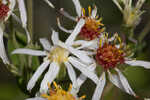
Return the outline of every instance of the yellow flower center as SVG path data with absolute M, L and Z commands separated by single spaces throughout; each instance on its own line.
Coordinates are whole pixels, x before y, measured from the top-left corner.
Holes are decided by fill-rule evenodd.
M 68 59 L 69 52 L 65 49 L 58 46 L 53 48 L 52 49 L 49 54 L 48 57 L 50 61 L 53 61 L 58 63 L 59 64 L 60 64 L 67 61 Z
M 50 90 L 49 91 L 49 95 L 45 94 L 42 94 L 41 96 L 48 99 L 49 100 L 82 100 L 86 97 L 84 96 L 83 96 L 79 98 L 74 97 L 71 93 L 70 95 L 70 93 L 72 86 L 71 84 L 70 87 L 68 91 L 63 90 L 61 87 L 54 82 L 53 81 L 53 85 L 55 86 L 55 89 L 52 89 L 49 83 L 48 85 Z

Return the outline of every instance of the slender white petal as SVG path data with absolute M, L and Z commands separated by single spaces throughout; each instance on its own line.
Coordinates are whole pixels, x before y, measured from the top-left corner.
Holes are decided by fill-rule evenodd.
M 95 18 L 96 17 L 97 11 L 97 7 L 95 5 L 95 7 L 92 11 L 92 15 L 91 13 L 92 16 L 90 17 Z
M 89 41 L 84 44 L 76 49 L 80 49 L 87 48 L 92 46 L 98 46 L 95 44 L 98 44 L 98 41 L 92 40 L 93 41 Z M 93 47 L 95 48 L 97 47 Z
M 50 7 L 55 8 L 53 4 L 48 0 L 44 0 Z
M 22 48 L 24 49 L 16 49 L 11 53 L 14 54 L 24 54 L 36 56 L 46 56 L 47 55 L 45 51 L 36 50 L 28 49 Z
M 29 43 L 31 40 L 31 38 L 28 30 L 26 26 L 25 29 L 24 27 L 27 37 L 27 42 Z
M 60 41 L 59 41 L 58 45 L 61 46 L 61 47 L 66 49 L 76 56 L 84 62 L 88 64 L 92 63 L 92 61 L 90 57 L 89 58 L 87 54 L 86 53 L 86 52 L 75 49 L 72 47 Z
M 31 89 L 35 86 L 35 82 L 36 83 L 38 79 L 44 71 L 48 66 L 50 62 L 51 61 L 46 60 L 48 61 L 43 62 L 38 68 L 29 81 L 27 85 L 27 90 L 33 90 Z
M 65 9 L 61 8 L 60 11 L 61 14 L 70 19 L 71 19 L 71 20 L 76 22 L 77 21 L 75 17 L 72 16 L 67 12 L 63 10 Z
M 67 68 L 68 74 L 70 78 L 70 79 L 72 82 L 72 84 L 77 85 L 76 74 L 72 66 L 69 62 L 65 62 L 65 64 Z
M 27 28 L 27 16 L 26 9 L 25 5 L 24 0 L 17 0 L 18 2 L 18 3 L 20 14 L 22 25 L 26 32 L 27 37 L 28 41 L 28 43 L 29 43 L 31 39 L 30 36 L 29 32 Z
M 98 83 L 96 88 L 94 92 L 94 94 L 92 98 L 92 100 L 100 100 L 104 87 L 106 83 L 106 79 L 105 72 L 103 72 L 99 80 L 99 83 Z
M 136 8 L 137 10 L 141 9 L 142 5 L 144 4 L 145 0 L 138 0 L 137 5 L 136 3 Z
M 22 26 L 25 28 L 27 25 L 27 18 L 26 9 L 25 5 L 24 0 L 17 0 L 18 2 L 19 9 L 20 13 L 21 20 L 22 22 Z
M 83 40 L 77 40 L 75 41 L 74 41 L 72 45 L 83 45 L 87 43 L 89 41 Z
M 124 87 L 123 87 L 121 82 L 119 76 L 114 74 L 111 74 L 109 70 L 108 72 L 108 77 L 111 82 L 116 86 L 122 90 L 126 92 L 124 89 Z
M 52 29 L 52 34 L 51 38 L 54 45 L 57 45 L 59 41 L 59 39 L 58 32 L 57 32 L 53 30 Z
M 117 0 L 113 0 L 113 1 L 119 9 L 122 13 L 123 11 L 123 10 L 118 1 Z M 123 0 L 123 1 L 124 1 L 125 0 Z
M 97 84 L 99 80 L 98 79 L 97 75 L 92 71 L 88 70 L 86 65 L 83 64 L 76 59 L 72 57 L 69 57 L 69 61 L 73 66 L 79 70 L 86 76 L 89 78 Z
M 128 64 L 132 66 L 139 66 L 143 67 L 147 69 L 150 69 L 150 62 L 138 60 L 132 60 L 130 61 L 125 61 L 126 64 Z
M 88 77 L 83 74 L 80 74 L 80 75 L 77 79 L 78 88 L 80 88 L 80 87 L 86 80 L 87 78 Z M 96 66 L 96 64 L 93 64 L 88 67 L 87 68 L 88 70 L 93 71 L 95 70 Z M 74 84 L 73 87 L 75 87 Z M 78 92 L 77 91 L 77 93 L 78 93 Z
M 49 51 L 51 49 L 51 45 L 49 41 L 45 38 L 40 38 L 40 42 L 45 50 Z
M 34 97 L 36 98 L 29 98 L 24 100 L 47 100 L 47 99 L 39 97 Z
M 72 33 L 74 31 L 72 30 L 68 30 L 62 26 L 61 26 L 59 18 L 57 18 L 57 22 L 58 26 L 60 29 L 61 30 L 67 33 Z
M 3 33 L 4 35 L 2 27 L 4 26 L 0 26 L 0 56 L 2 59 L 4 63 L 5 64 L 9 64 L 9 61 L 6 54 L 5 49 L 3 38 Z
M 84 25 L 85 24 L 85 20 L 84 19 L 80 19 L 75 28 L 71 35 L 68 37 L 65 43 L 70 45 L 71 44 L 72 44 L 76 37 L 79 33 L 81 29 Z
M 48 85 L 46 84 L 50 83 L 51 84 L 54 80 L 59 72 L 60 67 L 59 67 L 57 63 L 53 62 L 50 64 L 50 67 L 48 71 L 45 75 L 44 78 L 41 83 L 40 92 L 42 93 L 46 93 L 48 89 Z
M 80 17 L 82 12 L 82 8 L 80 3 L 79 0 L 72 0 L 74 4 L 76 11 L 77 15 Z
M 123 74 L 121 73 L 119 69 L 115 68 L 115 69 L 117 72 L 119 76 L 121 82 L 125 90 L 125 91 L 131 95 L 136 96 L 136 95 L 132 89 L 131 88 L 127 80 Z

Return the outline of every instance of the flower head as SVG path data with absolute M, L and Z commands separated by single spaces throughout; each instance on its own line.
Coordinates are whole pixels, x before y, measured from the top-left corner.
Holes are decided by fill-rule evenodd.
M 115 34 L 112 38 L 108 39 L 108 35 L 107 34 L 102 38 L 100 40 L 99 48 L 97 50 L 96 56 L 96 60 L 97 64 L 103 67 L 104 69 L 101 76 L 99 80 L 100 80 L 99 83 L 98 83 L 93 96 L 92 99 L 93 100 L 99 100 L 101 96 L 106 83 L 106 75 L 104 74 L 108 73 L 108 79 L 116 86 L 125 92 L 136 97 L 138 97 L 132 89 L 129 84 L 128 81 L 120 70 L 118 66 L 120 65 L 118 64 L 124 65 L 122 64 L 127 64 L 133 66 L 141 66 L 148 69 L 149 67 L 150 69 L 150 62 L 143 61 L 133 60 L 127 55 L 131 54 L 125 50 L 127 49 L 122 48 L 126 46 L 122 43 L 121 44 L 121 40 L 119 36 Z M 119 44 L 117 44 L 117 39 L 119 42 Z M 112 70 L 116 72 L 114 73 L 112 73 Z
M 68 91 L 63 90 L 61 87 L 62 86 L 57 85 L 54 81 L 53 84 L 55 88 L 56 89 L 52 89 L 50 86 L 50 84 L 48 84 L 49 88 L 49 94 L 48 95 L 46 94 L 42 94 L 42 97 L 47 98 L 49 100 L 82 100 L 86 97 L 84 96 L 83 96 L 79 98 L 76 97 L 71 94 L 70 92 L 72 88 L 72 86 L 71 84 Z
M 106 38 L 102 46 L 102 43 L 100 43 L 100 45 L 98 49 L 97 48 L 96 56 L 96 60 L 98 63 L 99 64 L 105 69 L 108 69 L 116 67 L 118 64 L 123 64 L 125 60 L 125 53 L 122 49 L 121 47 L 121 43 L 120 43 L 120 47 L 118 49 L 115 44 L 112 44 L 108 42 L 107 37 Z M 114 35 L 118 37 L 116 38 L 121 42 L 120 37 L 118 35 Z M 100 42 L 102 42 L 101 39 Z
M 95 5 L 95 10 L 94 8 L 93 12 L 90 6 L 88 8 L 89 16 L 86 16 L 85 9 L 83 8 L 82 12 L 82 16 L 78 18 L 83 18 L 85 21 L 85 23 L 81 30 L 79 34 L 80 37 L 86 40 L 92 40 L 99 37 L 99 36 L 104 30 L 103 26 L 105 25 L 101 23 L 102 19 L 103 18 L 99 18 L 98 20 L 98 16 L 96 16 L 97 9 Z
M 131 6 L 133 5 L 132 2 L 134 0 L 113 0 L 113 1 L 117 6 L 123 15 L 124 22 L 127 27 L 135 27 L 138 23 L 139 25 L 141 15 L 145 12 L 143 11 L 140 10 L 145 1 L 146 0 L 138 0 L 136 4 L 135 3 L 135 7 Z
M 73 84 L 73 85 L 77 85 L 76 78 L 76 74 L 73 68 L 73 66 L 79 70 L 85 75 L 92 80 L 96 82 L 98 81 L 98 77 L 93 73 L 88 70 L 85 66 L 82 66 L 82 64 L 83 62 L 87 64 L 92 63 L 92 61 L 90 57 L 86 54 L 86 52 L 75 49 L 69 44 L 68 43 L 69 40 L 69 43 L 73 42 L 72 38 L 69 35 L 68 41 L 65 42 L 65 43 L 59 40 L 58 33 L 53 30 L 52 38 L 53 46 L 47 41 L 49 40 L 44 39 L 40 39 L 40 41 L 43 46 L 45 50 L 43 51 L 27 49 L 15 49 L 17 50 L 13 51 L 13 54 L 25 54 L 37 56 L 46 56 L 44 59 L 43 63 L 41 64 L 32 77 L 29 81 L 28 86 L 27 84 L 27 89 L 30 90 L 33 88 L 38 79 L 47 68 L 50 64 L 48 72 L 45 74 L 44 78 L 41 83 L 40 92 L 42 93 L 47 91 L 48 87 L 47 88 L 47 83 L 49 83 L 51 84 L 52 82 L 57 76 L 61 68 L 62 64 L 64 64 L 68 72 L 69 77 Z M 78 65 L 81 64 L 81 66 Z

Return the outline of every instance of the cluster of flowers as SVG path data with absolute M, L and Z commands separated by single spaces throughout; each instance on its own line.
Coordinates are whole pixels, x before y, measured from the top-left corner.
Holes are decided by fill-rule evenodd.
M 37 97 L 28 99 L 26 100 L 84 100 L 85 96 L 80 97 L 76 96 L 80 89 L 81 85 L 85 82 L 87 78 L 91 79 L 96 85 L 96 88 L 93 95 L 92 100 L 100 100 L 102 93 L 106 83 L 106 74 L 108 74 L 108 78 L 110 82 L 112 82 L 115 86 L 119 88 L 123 91 L 133 96 L 138 97 L 135 93 L 131 88 L 127 80 L 120 70 L 121 65 L 127 64 L 133 66 L 141 66 L 147 69 L 150 69 L 150 62 L 132 59 L 132 53 L 127 51 L 127 44 L 123 43 L 121 39 L 117 33 L 110 37 L 109 33 L 105 32 L 104 24 L 102 24 L 102 18 L 99 18 L 97 14 L 97 7 L 95 6 L 93 10 L 89 5 L 88 10 L 88 14 L 85 13 L 85 9 L 81 7 L 79 0 L 72 0 L 75 6 L 76 10 L 78 16 L 74 17 L 67 13 L 64 9 L 60 9 L 60 11 L 63 15 L 77 23 L 73 30 L 68 30 L 61 25 L 59 18 L 57 20 L 59 28 L 63 31 L 70 34 L 68 38 L 64 42 L 59 39 L 59 35 L 57 31 L 52 30 L 51 41 L 52 39 L 52 44 L 45 38 L 41 38 L 40 41 L 44 49 L 44 51 L 28 49 L 26 48 L 20 48 L 13 51 L 12 54 L 26 54 L 36 56 L 40 56 L 44 57 L 43 62 L 38 68 L 29 81 L 27 85 L 27 90 L 32 90 L 36 83 L 39 78 L 49 66 L 48 70 L 44 76 L 44 78 L 41 83 L 39 92 L 41 93 Z M 60 86 L 53 82 L 56 78 L 61 68 L 62 64 L 64 64 L 67 70 L 70 79 L 72 83 L 68 91 L 64 91 Z M 1 19 L 5 18 L 6 15 L 7 17 L 10 10 L 12 15 L 13 14 L 10 9 L 14 9 L 14 5 L 10 7 L 11 2 L 16 0 L 11 0 L 6 3 L 1 1 L 8 1 L 6 0 L 0 0 L 0 12 L 4 12 L 0 16 Z M 23 15 L 26 15 L 24 9 L 22 5 L 23 1 L 22 0 L 18 0 L 18 1 L 21 12 L 23 12 L 21 19 L 22 19 L 23 26 L 26 30 L 26 17 Z M 131 15 L 133 15 L 133 12 L 129 12 L 132 13 L 125 17 L 128 21 L 129 25 L 137 22 L 136 18 L 135 21 L 130 19 Z M 102 67 L 102 72 L 99 78 L 96 71 L 96 67 Z M 123 10 L 119 4 L 117 0 L 113 0 L 119 8 L 119 9 L 126 14 Z M 82 73 L 77 78 L 76 73 L 73 67 L 74 67 Z M 1 57 L 5 63 L 8 61 L 6 57 L 2 52 Z M 129 9 L 134 11 L 138 14 L 137 10 L 139 11 L 141 4 L 139 1 L 139 7 L 137 3 L 138 10 Z M 123 3 L 130 4 L 132 0 L 120 0 L 123 1 L 127 1 Z M 44 0 L 53 8 L 55 8 L 48 0 Z M 55 88 L 51 88 L 52 81 Z M 129 7 L 125 7 L 126 10 Z M 0 31 L 2 31 L 2 28 L 0 28 Z M 22 3 L 20 5 L 19 1 Z M 4 22 L 2 20 L 1 24 Z M 131 16 L 134 18 L 136 17 Z M 138 0 L 141 1 L 143 0 Z

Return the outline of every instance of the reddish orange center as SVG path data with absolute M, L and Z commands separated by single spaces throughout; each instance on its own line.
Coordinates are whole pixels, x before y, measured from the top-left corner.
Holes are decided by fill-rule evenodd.
M 79 35 L 80 37 L 86 40 L 92 40 L 96 38 L 100 35 L 100 33 L 104 31 L 105 30 L 101 27 L 104 25 L 99 22 L 101 21 L 98 21 L 89 17 L 85 17 L 85 21 L 86 21 L 84 26 L 82 27 L 80 32 Z
M 0 2 L 0 20 L 4 19 L 7 15 L 9 10 L 8 4 L 3 4 L 1 0 Z
M 125 60 L 124 59 L 125 54 L 122 52 L 123 51 L 117 48 L 113 45 L 111 45 L 106 43 L 101 47 L 100 47 L 97 49 L 96 60 L 98 63 L 99 64 L 106 70 L 112 68 L 116 67 L 117 64 L 123 64 Z

